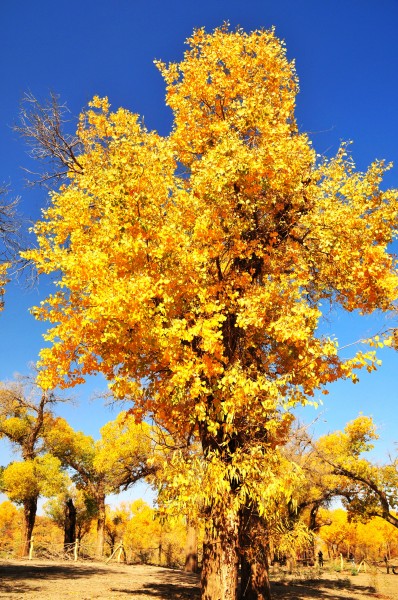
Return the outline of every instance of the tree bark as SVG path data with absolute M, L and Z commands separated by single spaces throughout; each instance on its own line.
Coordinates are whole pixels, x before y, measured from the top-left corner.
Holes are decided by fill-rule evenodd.
M 29 555 L 29 550 L 30 542 L 32 535 L 34 527 L 36 514 L 37 510 L 37 497 L 26 500 L 23 504 L 23 521 L 22 540 L 22 544 L 20 554 L 21 558 Z
M 73 552 L 72 544 L 74 544 L 76 540 L 76 509 L 74 505 L 73 500 L 71 498 L 66 501 L 65 506 L 65 512 L 64 535 L 64 550 L 67 552 Z
M 256 512 L 246 508 L 241 511 L 240 528 L 241 568 L 241 579 L 239 600 L 271 600 L 271 595 L 269 578 L 268 549 L 268 538 L 266 524 Z
M 231 510 L 214 518 L 209 518 L 206 529 L 206 540 L 204 544 L 203 555 L 203 563 L 201 583 L 202 587 L 202 593 L 201 600 L 237 600 L 238 578 L 239 550 L 239 515 Z
M 239 600 L 271 600 L 271 594 L 268 569 L 268 562 L 265 555 L 262 561 L 255 557 L 250 557 L 250 563 L 247 556 L 243 554 L 241 564 L 241 583 Z
M 187 528 L 187 538 L 185 550 L 185 557 L 186 555 L 185 564 L 185 571 L 197 573 L 198 567 L 197 541 L 197 533 L 196 529 L 188 519 Z
M 105 531 L 105 495 L 101 495 L 97 500 L 98 504 L 97 532 L 96 553 L 96 558 L 100 560 L 103 556 L 104 549 Z

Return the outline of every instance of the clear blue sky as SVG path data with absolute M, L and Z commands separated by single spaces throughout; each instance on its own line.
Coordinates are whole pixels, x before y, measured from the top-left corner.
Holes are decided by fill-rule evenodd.
M 334 154 L 342 140 L 354 140 L 353 155 L 359 168 L 364 168 L 375 158 L 384 158 L 397 164 L 385 179 L 385 186 L 398 187 L 398 129 L 397 96 L 398 43 L 397 39 L 398 7 L 396 0 L 218 0 L 194 2 L 179 0 L 60 0 L 56 2 L 48 0 L 2 0 L 0 4 L 2 31 L 0 38 L 0 68 L 2 87 L 0 98 L 0 181 L 10 185 L 11 196 L 21 196 L 20 210 L 25 217 L 36 220 L 47 201 L 45 190 L 24 188 L 24 174 L 20 166 L 31 167 L 23 143 L 10 128 L 18 116 L 18 105 L 25 91 L 30 90 L 39 98 L 47 97 L 50 89 L 60 94 L 75 116 L 95 94 L 108 96 L 114 108 L 123 106 L 144 116 L 146 125 L 165 134 L 170 130 L 171 113 L 164 103 L 164 83 L 153 63 L 154 58 L 170 61 L 181 60 L 185 41 L 195 27 L 205 26 L 209 31 L 228 20 L 233 28 L 238 25 L 247 30 L 275 26 L 277 35 L 286 41 L 289 58 L 295 58 L 301 91 L 298 97 L 297 116 L 300 129 L 309 132 L 318 153 Z M 393 351 L 383 351 L 383 365 L 376 374 L 364 375 L 356 386 L 342 382 L 332 387 L 321 409 L 303 411 L 308 421 L 320 414 L 317 433 L 342 427 L 360 411 L 374 416 L 381 433 L 380 453 L 392 448 L 397 436 L 398 415 L 396 378 L 398 357 Z M 14 283 L 7 288 L 6 309 L 0 317 L 0 379 L 10 379 L 14 372 L 27 373 L 29 362 L 37 360 L 44 328 L 29 315 L 28 308 L 44 297 L 44 285 L 27 291 Z M 97 437 L 100 426 L 117 414 L 103 407 L 102 401 L 88 401 L 93 389 L 104 389 L 100 378 L 73 392 L 80 402 L 79 408 L 62 407 L 62 413 L 74 427 Z M 340 336 L 345 344 L 375 332 L 383 324 L 381 319 L 360 320 L 355 315 L 331 314 L 328 330 Z

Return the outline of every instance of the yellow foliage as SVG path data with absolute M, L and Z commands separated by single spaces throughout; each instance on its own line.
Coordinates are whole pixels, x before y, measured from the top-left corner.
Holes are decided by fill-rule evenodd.
M 15 505 L 9 501 L 5 501 L 0 504 L 0 553 L 5 550 L 14 550 L 19 540 L 18 539 L 22 521 L 21 516 Z
M 10 463 L 4 470 L 2 477 L 2 484 L 5 492 L 12 501 L 22 504 L 29 499 L 35 499 L 40 495 L 49 496 L 56 495 L 66 482 L 65 476 L 60 470 L 61 463 L 57 458 L 49 454 L 46 454 L 42 456 L 38 456 L 31 460 Z
M 42 350 L 40 381 L 44 388 L 75 385 L 91 372 L 103 372 L 116 397 L 133 401 L 137 415 L 154 414 L 158 422 L 181 437 L 200 436 L 207 463 L 208 483 L 204 487 L 210 503 L 227 501 L 235 508 L 249 496 L 260 502 L 259 495 L 289 494 L 293 475 L 279 480 L 285 463 L 274 449 L 285 442 L 288 428 L 283 414 L 297 403 L 305 403 L 330 383 L 341 378 L 356 380 L 358 368 L 376 368 L 374 352 L 360 352 L 347 360 L 339 356 L 337 340 L 319 335 L 318 327 L 324 299 L 363 313 L 391 309 L 397 297 L 398 278 L 388 246 L 396 234 L 398 207 L 396 190 L 380 190 L 383 174 L 389 166 L 376 160 L 366 172 L 357 172 L 345 144 L 333 158 L 319 160 L 307 135 L 299 132 L 293 112 L 298 85 L 293 63 L 287 60 L 284 46 L 272 31 L 232 32 L 223 27 L 210 34 L 199 28 L 188 41 L 190 47 L 180 64 L 157 64 L 167 84 L 166 100 L 174 115 L 173 131 L 166 138 L 147 130 L 137 116 L 122 108 L 112 113 L 107 99 L 95 98 L 80 118 L 78 136 L 85 150 L 79 158 L 84 173 L 70 173 L 69 182 L 51 195 L 51 204 L 35 227 L 39 247 L 24 254 L 43 273 L 56 273 L 58 290 L 33 310 L 36 317 L 53 324 L 46 336 L 49 346 Z
M 123 537 L 123 541 L 127 556 L 131 560 L 135 562 L 149 562 L 171 566 L 182 565 L 184 561 L 184 547 L 186 539 L 186 523 L 180 518 L 165 520 L 160 520 L 155 510 L 141 499 L 132 503 L 130 508 L 131 516 L 127 523 Z
M 398 556 L 398 530 L 390 524 L 378 517 L 374 517 L 365 523 L 348 520 L 346 511 L 339 509 L 331 511 L 322 511 L 321 517 L 324 522 L 331 523 L 320 528 L 320 538 L 326 543 L 330 557 L 337 557 L 341 551 L 346 556 L 353 555 L 358 564 L 362 559 L 381 561 L 384 557 L 391 558 Z

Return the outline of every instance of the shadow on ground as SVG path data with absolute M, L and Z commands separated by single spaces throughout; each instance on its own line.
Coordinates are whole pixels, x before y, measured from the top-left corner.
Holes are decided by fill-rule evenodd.
M 28 565 L 22 562 L 20 565 L 0 564 L 0 574 L 1 586 L 8 580 L 16 583 L 20 579 L 44 580 L 63 579 L 77 579 L 83 577 L 94 577 L 102 574 L 106 575 L 109 571 L 96 566 L 88 566 L 84 565 L 80 566 L 74 565 Z
M 375 590 L 368 586 L 358 585 L 352 584 L 349 579 L 345 580 L 320 579 L 322 580 L 307 580 L 302 582 L 296 581 L 297 582 L 281 583 L 275 582 L 271 584 L 272 593 L 274 598 L 281 598 L 288 600 L 300 600 L 309 598 L 324 599 L 332 600 L 331 592 L 335 591 L 339 591 L 338 600 L 353 600 L 353 594 L 361 593 L 364 594 L 371 594 Z
M 10 583 L 10 584 L 0 581 L 0 594 L 2 595 L 7 594 L 7 598 L 8 597 L 12 598 L 13 595 L 18 594 L 25 594 L 35 592 L 40 592 L 40 588 L 22 584 L 20 583 Z
M 150 583 L 142 585 L 142 587 L 135 589 L 110 588 L 112 592 L 124 593 L 128 595 L 158 598 L 163 598 L 168 597 L 174 600 L 194 600 L 200 598 L 200 593 L 198 577 L 195 575 L 173 570 L 168 571 L 162 570 L 158 577 L 162 579 L 162 583 Z

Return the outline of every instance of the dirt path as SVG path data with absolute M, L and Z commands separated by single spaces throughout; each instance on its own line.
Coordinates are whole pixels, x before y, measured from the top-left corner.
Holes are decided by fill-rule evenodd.
M 110 600 L 116 599 L 133 600 L 187 600 L 199 598 L 198 577 L 179 571 L 142 565 L 107 565 L 103 563 L 59 563 L 44 561 L 23 562 L 19 561 L 1 561 L 0 566 L 0 598 L 31 600 L 35 599 L 40 600 L 76 599 L 81 600 L 103 599 Z
M 0 598 L 27 600 L 61 600 L 65 599 L 90 600 L 98 599 L 107 600 L 121 599 L 128 600 L 200 600 L 199 577 L 181 571 L 143 565 L 107 565 L 103 563 L 61 563 L 46 561 L 0 561 Z M 273 582 L 273 597 L 277 600 L 367 600 L 371 598 L 386 600 L 398 600 L 398 576 L 383 574 L 362 574 L 352 577 L 334 573 L 324 573 L 320 578 L 304 581 Z

